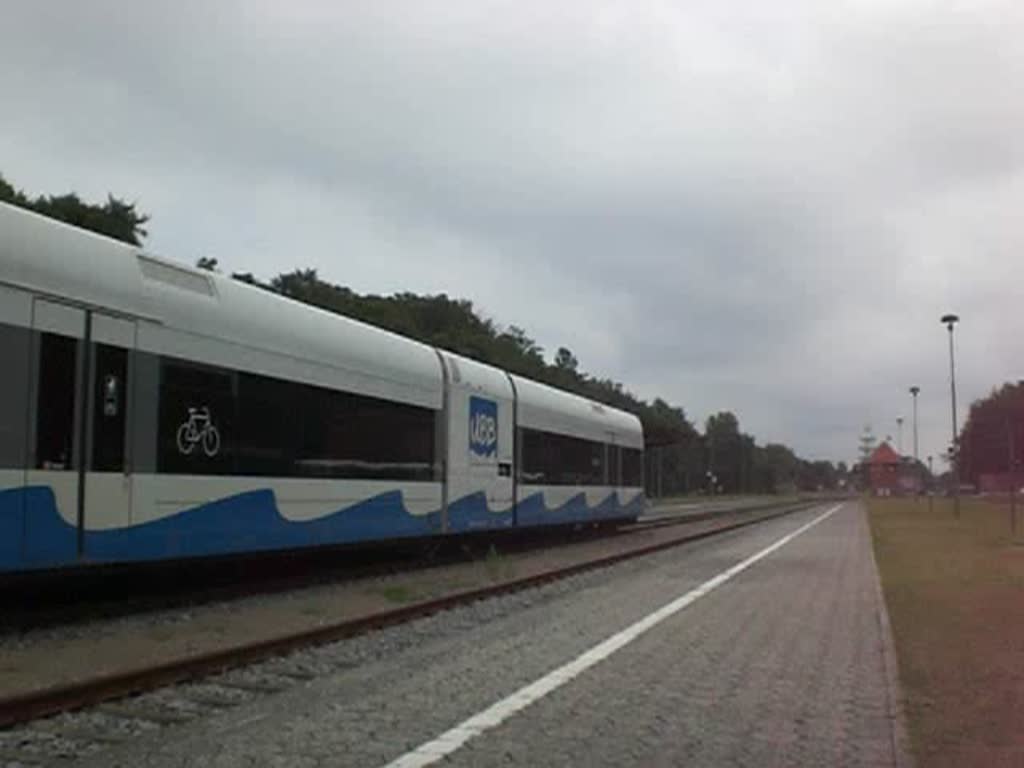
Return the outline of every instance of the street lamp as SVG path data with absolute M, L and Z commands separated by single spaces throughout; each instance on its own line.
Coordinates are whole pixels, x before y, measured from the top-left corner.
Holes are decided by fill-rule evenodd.
M 931 512 L 933 507 L 933 499 L 935 487 L 933 469 L 933 456 L 929 455 L 927 458 L 929 471 L 929 487 L 928 491 L 929 507 L 929 512 Z
M 919 387 L 915 385 L 910 387 L 909 390 L 913 399 L 913 454 L 915 461 L 915 465 L 918 461 L 918 424 L 917 417 L 918 413 L 917 408 L 917 398 L 920 391 Z
M 952 441 L 950 453 L 952 477 L 954 488 L 954 516 L 958 518 L 960 513 L 959 462 L 959 453 L 957 449 L 957 427 L 955 373 L 953 332 L 955 324 L 960 320 L 956 314 L 945 314 L 940 320 L 947 328 L 949 336 L 950 376 L 951 391 L 952 433 Z
M 917 397 L 921 389 L 915 385 L 908 388 L 912 396 L 913 406 L 913 445 L 914 473 L 916 477 L 920 478 L 918 448 L 918 420 Z M 920 496 L 920 487 L 917 492 Z
M 898 429 L 898 434 L 897 451 L 901 458 L 903 454 L 902 449 L 902 428 L 904 419 L 901 416 L 896 418 L 897 425 Z

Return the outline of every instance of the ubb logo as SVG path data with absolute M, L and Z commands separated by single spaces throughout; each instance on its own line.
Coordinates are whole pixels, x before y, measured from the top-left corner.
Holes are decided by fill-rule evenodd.
M 479 456 L 491 456 L 497 453 L 498 428 L 497 417 L 497 402 L 471 395 L 470 401 L 469 422 L 469 447 L 471 452 Z

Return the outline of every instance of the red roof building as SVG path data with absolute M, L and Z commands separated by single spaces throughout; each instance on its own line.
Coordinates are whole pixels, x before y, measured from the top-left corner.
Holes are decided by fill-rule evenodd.
M 915 494 L 919 492 L 921 487 L 921 478 L 913 464 L 905 460 L 886 442 L 882 442 L 874 451 L 868 461 L 868 484 L 873 495 L 882 496 Z

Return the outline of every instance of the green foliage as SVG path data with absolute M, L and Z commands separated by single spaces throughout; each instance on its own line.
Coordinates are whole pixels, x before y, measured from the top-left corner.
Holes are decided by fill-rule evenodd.
M 74 192 L 58 196 L 40 196 L 33 199 L 14 187 L 0 175 L 0 200 L 82 228 L 134 245 L 140 245 L 147 234 L 144 225 L 150 217 L 137 211 L 134 203 L 127 203 L 109 194 L 105 204 L 100 205 L 83 202 Z
M 1012 472 L 1019 476 L 1024 464 L 1024 380 L 1013 383 L 1007 382 L 987 396 L 972 403 L 967 420 L 958 440 L 960 452 L 960 479 L 978 485 L 982 474 L 1000 474 Z

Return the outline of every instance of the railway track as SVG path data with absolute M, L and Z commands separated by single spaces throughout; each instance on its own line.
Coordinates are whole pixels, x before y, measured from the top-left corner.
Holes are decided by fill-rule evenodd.
M 342 584 L 467 562 L 480 558 L 494 546 L 506 554 L 534 551 L 626 533 L 631 529 L 605 524 L 594 527 L 516 530 L 467 534 L 456 540 L 442 538 L 417 542 L 398 541 L 354 548 L 330 548 L 306 552 L 269 553 L 220 561 L 191 563 L 185 570 L 180 564 L 106 567 L 11 578 L 0 584 L 0 635 L 102 620 L 112 620 L 159 610 L 184 609 L 258 595 L 271 595 L 316 585 Z M 68 578 L 75 579 L 76 589 L 70 593 L 67 588 Z M 24 599 L 27 594 L 33 596 L 30 603 Z
M 332 668 L 305 663 L 300 652 L 424 617 L 487 598 L 523 590 L 769 520 L 814 506 L 820 501 L 805 501 L 781 507 L 743 510 L 754 514 L 739 520 L 726 520 L 710 529 L 685 532 L 662 541 L 489 586 L 472 589 L 370 615 L 260 641 L 238 644 L 233 647 L 0 698 L 0 767 L 58 765 L 159 728 L 187 722 L 330 673 Z M 636 524 L 638 529 L 694 523 L 694 516 L 665 517 Z M 341 659 L 341 666 L 352 666 L 352 660 Z

